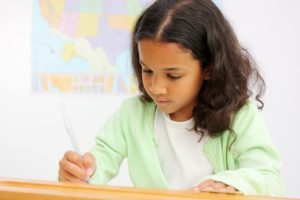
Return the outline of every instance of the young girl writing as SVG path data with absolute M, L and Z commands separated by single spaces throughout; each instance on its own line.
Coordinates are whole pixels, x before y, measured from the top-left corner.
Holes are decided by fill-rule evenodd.
M 211 190 L 229 192 L 239 191 L 248 194 L 271 195 L 281 195 L 280 162 L 276 151 L 270 141 L 265 124 L 258 110 L 254 100 L 250 100 L 252 96 L 263 106 L 260 97 L 264 89 L 264 82 L 247 51 L 241 47 L 231 27 L 220 11 L 211 0 L 158 0 L 142 13 L 135 26 L 132 38 L 132 61 L 140 92 L 140 97 L 132 97 L 125 101 L 122 105 L 106 123 L 96 138 L 96 145 L 91 151 L 82 156 L 70 151 L 66 152 L 60 163 L 59 177 L 61 181 L 83 182 L 87 180 L 95 184 L 105 184 L 118 174 L 119 168 L 124 158 L 128 159 L 129 174 L 134 186 L 150 188 L 189 189 L 196 191 L 206 191 Z

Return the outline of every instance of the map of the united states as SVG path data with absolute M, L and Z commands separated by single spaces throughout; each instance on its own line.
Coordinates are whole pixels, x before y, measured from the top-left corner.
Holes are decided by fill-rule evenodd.
M 32 61 L 32 68 L 33 90 L 36 92 L 88 93 L 99 94 L 128 94 L 135 93 L 137 89 L 131 70 L 129 46 L 131 31 L 137 17 L 146 6 L 150 4 L 153 0 L 34 0 L 33 5 Z

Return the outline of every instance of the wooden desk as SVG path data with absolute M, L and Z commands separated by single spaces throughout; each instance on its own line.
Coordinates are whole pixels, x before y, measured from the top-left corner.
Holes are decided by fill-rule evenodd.
M 184 192 L 164 190 L 140 189 L 135 188 L 121 187 L 99 186 L 85 184 L 39 181 L 11 179 L 0 179 L 0 200 L 80 200 L 78 199 L 87 200 L 158 200 L 196 200 L 194 199 L 203 200 L 214 200 L 218 199 L 225 200 L 285 200 L 288 198 L 272 198 L 268 197 L 246 196 L 239 194 L 209 193 L 202 193 Z

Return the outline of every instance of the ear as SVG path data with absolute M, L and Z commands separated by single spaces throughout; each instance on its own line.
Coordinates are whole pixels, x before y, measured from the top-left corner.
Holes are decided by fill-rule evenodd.
M 210 79 L 210 75 L 208 71 L 208 68 L 206 68 L 203 70 L 204 76 L 204 80 L 209 80 Z

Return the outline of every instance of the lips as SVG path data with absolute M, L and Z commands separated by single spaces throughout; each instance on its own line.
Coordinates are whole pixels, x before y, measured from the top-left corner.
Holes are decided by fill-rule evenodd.
M 156 102 L 167 102 L 169 100 L 159 99 L 155 99 Z
M 158 104 L 156 105 L 163 105 L 168 103 L 171 101 L 165 100 L 156 100 L 154 101 Z

